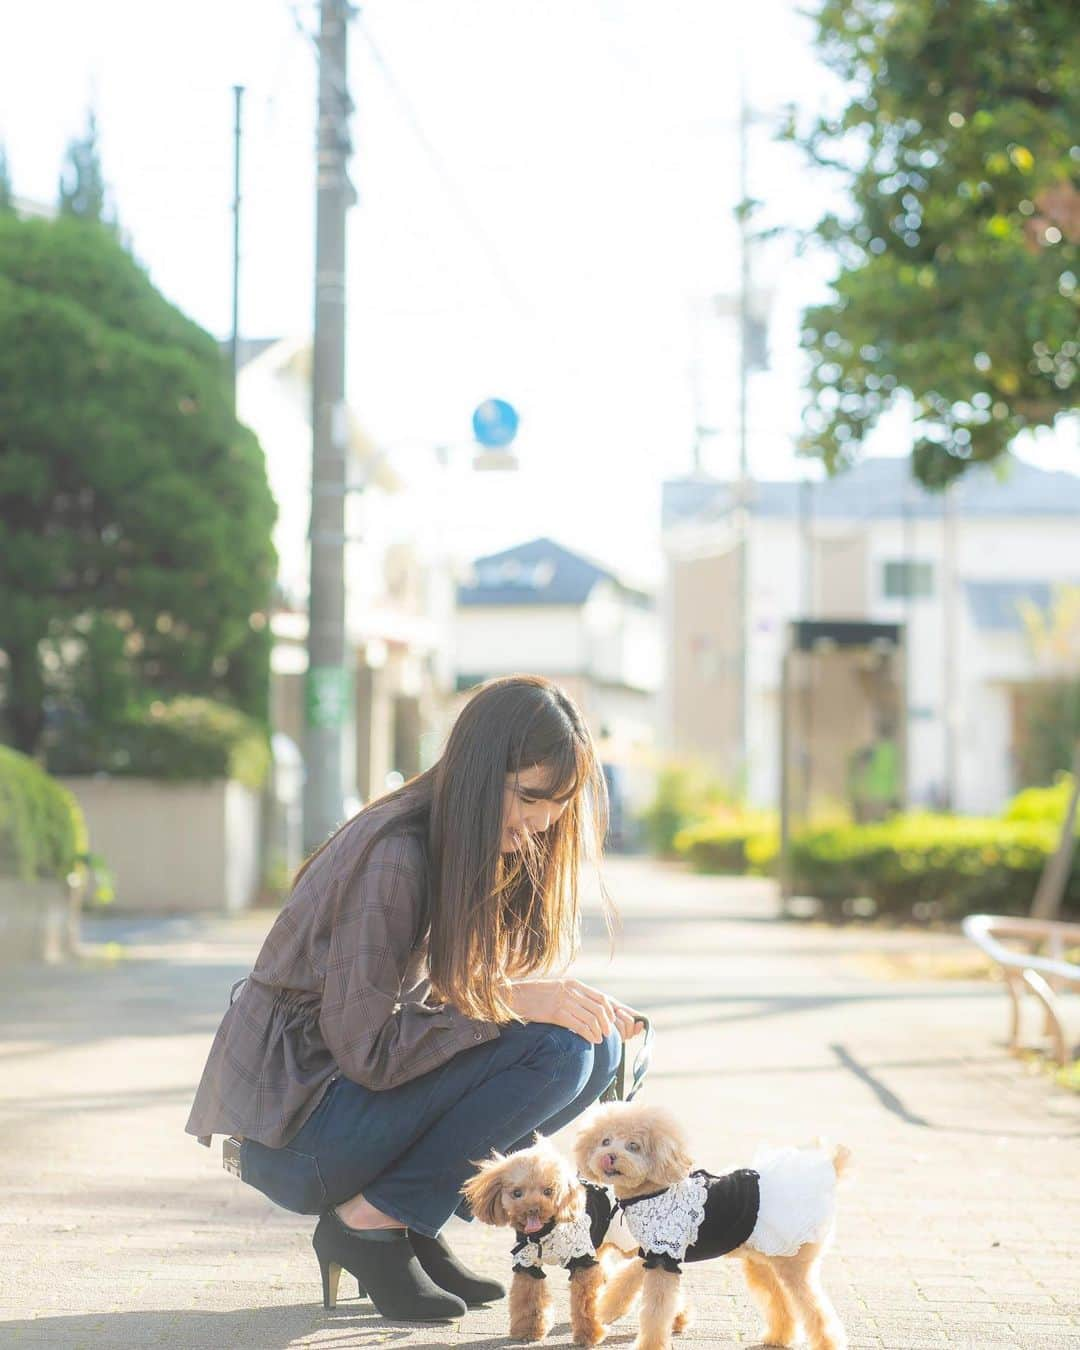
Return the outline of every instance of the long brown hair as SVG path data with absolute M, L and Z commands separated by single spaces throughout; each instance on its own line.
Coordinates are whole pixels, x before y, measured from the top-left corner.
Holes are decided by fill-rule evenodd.
M 555 682 L 537 675 L 515 675 L 491 680 L 478 688 L 456 719 L 441 757 L 432 767 L 363 809 L 386 813 L 354 865 L 355 877 L 374 843 L 389 834 L 414 834 L 425 843 L 428 865 L 428 964 L 434 992 L 466 1014 L 502 1023 L 515 1019 L 505 981 L 547 971 L 577 950 L 580 923 L 579 868 L 583 858 L 598 859 L 607 830 L 608 806 L 606 786 L 589 730 L 576 704 Z M 543 781 L 529 788 L 530 797 L 569 799 L 566 808 L 547 830 L 529 837 L 520 850 L 504 855 L 501 850 L 505 776 L 541 768 Z M 601 884 L 605 920 L 611 932 L 613 909 Z M 299 880 L 325 844 L 299 869 Z

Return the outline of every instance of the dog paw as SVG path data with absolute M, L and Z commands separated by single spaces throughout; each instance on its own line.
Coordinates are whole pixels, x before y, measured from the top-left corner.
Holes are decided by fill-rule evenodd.
M 634 1344 L 633 1350 L 671 1350 L 671 1337 L 660 1334 L 652 1334 L 650 1335 L 639 1335 Z
M 692 1315 L 689 1309 L 681 1309 L 673 1321 L 672 1330 L 673 1334 L 679 1335 L 688 1329 L 692 1322 Z
M 574 1334 L 572 1344 L 580 1346 L 593 1346 L 601 1344 L 607 1335 L 607 1326 L 598 1326 L 585 1330 L 580 1330 Z
M 538 1342 L 543 1340 L 547 1334 L 550 1324 L 545 1320 L 532 1318 L 510 1323 L 509 1334 L 511 1338 L 528 1342 Z

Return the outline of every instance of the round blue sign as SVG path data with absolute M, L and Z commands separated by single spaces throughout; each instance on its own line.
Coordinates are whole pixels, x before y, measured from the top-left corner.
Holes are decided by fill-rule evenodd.
M 472 422 L 475 439 L 480 445 L 491 448 L 500 448 L 509 445 L 514 439 L 518 431 L 519 419 L 517 412 L 509 403 L 499 399 L 488 399 L 477 407 L 472 418 Z

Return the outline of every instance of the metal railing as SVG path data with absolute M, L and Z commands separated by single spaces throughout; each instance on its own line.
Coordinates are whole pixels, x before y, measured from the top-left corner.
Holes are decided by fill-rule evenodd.
M 1057 995 L 1065 988 L 1080 989 L 1080 966 L 1064 958 L 1069 947 L 1080 947 L 1080 923 L 975 914 L 963 919 L 963 932 L 1001 969 L 1011 1004 L 1010 1050 L 1017 1052 L 1021 1047 L 1022 995 L 1026 992 L 1036 996 L 1044 1011 L 1044 1034 L 1051 1038 L 1055 1058 L 1061 1066 L 1070 1061 L 1070 1049 Z M 1026 950 L 1004 944 L 1009 941 L 1020 943 Z

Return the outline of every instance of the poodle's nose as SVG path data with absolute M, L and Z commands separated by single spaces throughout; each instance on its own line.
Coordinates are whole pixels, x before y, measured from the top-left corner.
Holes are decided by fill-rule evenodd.
M 614 1153 L 608 1153 L 602 1156 L 601 1163 L 602 1167 L 609 1170 L 613 1169 L 616 1166 L 617 1158 Z

